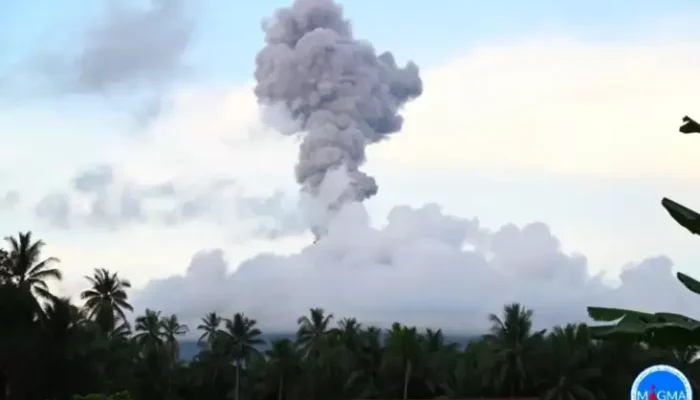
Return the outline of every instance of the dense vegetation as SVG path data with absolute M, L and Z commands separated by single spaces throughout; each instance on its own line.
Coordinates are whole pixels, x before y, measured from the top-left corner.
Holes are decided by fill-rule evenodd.
M 590 331 L 594 337 L 607 340 L 623 338 L 640 342 L 659 347 L 690 348 L 694 346 L 700 346 L 700 321 L 684 315 L 668 312 L 649 313 L 644 311 L 625 309 L 601 307 L 588 307 L 589 316 L 597 322 L 603 322 L 607 324 L 597 326 Z M 667 198 L 663 198 L 661 204 L 676 222 L 693 234 L 700 235 L 700 213 Z M 696 294 L 700 295 L 700 281 L 678 271 L 676 277 L 687 289 Z M 679 130 L 682 134 L 693 134 L 700 133 L 700 124 L 686 115 Z
M 205 315 L 198 326 L 200 351 L 190 363 L 178 358 L 178 339 L 189 330 L 173 315 L 164 315 L 151 309 L 136 317 L 132 327 L 127 321 L 132 308 L 128 301 L 129 282 L 115 273 L 98 268 L 87 280 L 82 309 L 50 293 L 47 281 L 62 279 L 57 259 L 42 257 L 43 242 L 26 232 L 7 239 L 6 251 L 0 251 L 0 399 L 129 399 L 155 400 L 188 399 L 266 399 L 270 400 L 380 398 L 450 398 L 541 397 L 548 399 L 586 400 L 626 398 L 634 376 L 647 365 L 661 361 L 678 367 L 694 380 L 699 376 L 694 361 L 697 347 L 660 348 L 629 340 L 599 342 L 591 339 L 587 325 L 573 324 L 544 331 L 532 330 L 534 312 L 519 304 L 507 304 L 498 315 L 483 316 L 491 321 L 491 332 L 463 347 L 447 343 L 441 330 L 421 330 L 395 322 L 388 331 L 364 325 L 352 318 L 337 319 L 318 307 L 299 319 L 296 340 L 279 340 L 262 347 L 261 333 L 251 315 L 235 314 L 228 319 L 213 312 Z

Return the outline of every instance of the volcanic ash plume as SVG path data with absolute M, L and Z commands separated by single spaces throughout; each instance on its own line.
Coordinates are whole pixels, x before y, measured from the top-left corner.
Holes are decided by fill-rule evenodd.
M 291 7 L 278 10 L 272 19 L 263 23 L 266 45 L 257 55 L 255 94 L 262 105 L 283 105 L 301 125 L 300 130 L 306 133 L 300 147 L 299 160 L 295 170 L 297 182 L 302 185 L 302 190 L 316 197 L 327 172 L 336 169 L 346 169 L 350 178 L 348 186 L 334 205 L 350 201 L 361 201 L 374 195 L 378 190 L 375 179 L 358 170 L 365 160 L 365 146 L 377 142 L 400 130 L 404 119 L 397 113 L 405 102 L 422 94 L 422 84 L 417 66 L 410 61 L 404 68 L 398 67 L 392 54 L 388 52 L 377 55 L 371 44 L 354 39 L 349 21 L 343 18 L 343 8 L 331 0 L 296 0 Z

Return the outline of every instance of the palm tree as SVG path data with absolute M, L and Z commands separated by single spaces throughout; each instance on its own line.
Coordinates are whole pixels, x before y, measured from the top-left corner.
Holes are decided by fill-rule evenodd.
M 533 361 L 538 344 L 540 343 L 545 331 L 532 332 L 532 325 L 533 311 L 528 309 L 517 303 L 512 303 L 504 306 L 502 319 L 494 314 L 489 314 L 489 320 L 492 324 L 489 333 L 483 337 L 490 345 L 491 358 L 487 373 L 492 384 L 498 390 L 506 389 L 512 398 L 518 391 L 523 389 L 528 379 L 532 377 L 533 367 L 530 363 Z
M 189 330 L 188 326 L 184 324 L 180 324 L 177 315 L 173 314 L 168 317 L 163 317 L 161 320 L 163 331 L 163 336 L 171 357 L 171 361 L 176 362 L 179 358 L 179 348 L 178 337 L 186 334 Z
M 84 316 L 80 309 L 70 302 L 70 298 L 64 297 L 55 297 L 51 302 L 46 304 L 44 308 L 48 319 L 44 322 L 50 322 L 63 327 L 63 329 L 75 328 L 79 325 Z
M 49 279 L 62 280 L 62 274 L 60 270 L 56 268 L 51 268 L 52 265 L 59 262 L 58 258 L 51 257 L 44 259 L 41 258 L 41 253 L 46 244 L 41 240 L 33 241 L 32 233 L 28 231 L 25 233 L 19 232 L 16 237 L 6 237 L 5 240 L 9 246 L 9 250 L 6 257 L 6 269 L 7 279 L 14 284 L 31 292 L 37 299 L 50 300 L 54 297 L 50 292 L 46 282 Z
M 301 371 L 301 364 L 300 366 L 301 357 L 293 342 L 288 339 L 283 339 L 272 342 L 270 349 L 265 352 L 267 360 L 265 373 L 273 380 L 277 386 L 277 400 L 282 400 L 287 397 L 290 385 L 299 375 Z
M 323 353 L 319 363 L 326 366 L 326 372 L 335 377 L 342 376 L 343 378 L 328 384 L 330 387 L 339 389 L 344 388 L 345 392 L 349 389 L 347 376 L 356 371 L 361 351 L 361 344 L 362 324 L 358 322 L 356 318 L 342 318 L 338 323 L 336 328 L 330 329 L 327 334 L 328 340 L 326 344 L 327 348 Z M 344 395 L 342 390 L 337 393 L 326 393 L 325 396 Z
M 601 377 L 601 368 L 595 364 L 592 358 L 591 340 L 587 326 L 583 324 L 569 324 L 564 327 L 556 326 L 548 337 L 548 343 L 551 354 L 546 358 L 550 381 L 546 383 L 546 391 L 542 400 L 594 400 L 600 397 L 596 390 L 597 384 L 596 380 Z
M 322 349 L 326 346 L 328 337 L 328 327 L 333 318 L 332 314 L 325 315 L 323 308 L 311 308 L 309 316 L 302 316 L 297 321 L 299 327 L 296 335 L 298 343 L 303 352 L 303 354 L 310 367 L 309 380 L 310 378 L 310 398 L 314 400 L 316 381 L 316 371 L 318 362 Z
M 131 326 L 127 321 L 123 321 L 118 325 L 109 333 L 109 337 L 113 339 L 122 340 L 126 340 L 131 333 Z
M 257 321 L 253 319 L 247 318 L 243 313 L 236 313 L 232 319 L 225 320 L 225 329 L 224 333 L 229 351 L 236 364 L 236 377 L 234 399 L 239 400 L 240 390 L 240 374 L 244 361 L 248 361 L 250 356 L 258 353 L 257 346 L 265 342 L 259 338 L 262 332 L 256 327 Z
M 163 344 L 163 327 L 161 320 L 160 312 L 148 309 L 146 309 L 145 314 L 136 318 L 135 323 L 135 333 L 133 340 L 138 344 L 140 348 L 147 351 L 160 349 Z
M 428 328 L 423 336 L 424 340 L 421 342 L 423 349 L 422 354 L 425 358 L 423 368 L 422 375 L 425 380 L 425 384 L 434 397 L 445 394 L 451 390 L 450 383 L 452 377 L 451 372 L 457 369 L 456 355 L 459 351 L 457 345 L 453 343 L 447 344 L 443 333 L 441 329 L 435 330 Z
M 214 348 L 214 343 L 219 336 L 219 332 L 223 319 L 215 312 L 208 313 L 201 319 L 202 323 L 197 326 L 197 330 L 204 331 L 198 340 L 198 344 L 201 346 L 205 346 L 210 351 Z
M 597 341 L 592 343 L 596 364 L 600 366 L 605 379 L 604 388 L 608 398 L 619 398 L 628 396 L 631 384 L 639 372 L 646 367 L 650 365 L 650 353 L 646 344 L 638 343 L 636 339 L 627 337 L 621 337 L 614 340 L 609 340 Z M 589 327 L 590 333 L 594 332 L 593 327 Z
M 345 384 L 345 389 L 359 394 L 354 397 L 363 399 L 372 398 L 380 398 L 381 394 L 379 386 L 380 369 L 382 365 L 383 352 L 381 337 L 381 330 L 375 326 L 370 326 L 360 332 L 359 340 L 360 344 L 356 360 L 356 365 L 353 371 L 351 371 Z
M 477 340 L 473 340 L 468 343 L 458 360 L 455 370 L 455 374 L 452 388 L 455 392 L 455 396 L 462 398 L 466 398 L 477 397 L 484 394 L 486 388 L 486 376 L 483 374 L 488 370 L 488 366 L 490 353 L 489 343 L 482 337 Z
M 75 362 L 84 351 L 84 336 L 80 335 L 81 315 L 79 308 L 70 303 L 69 298 L 56 298 L 44 306 L 44 318 L 42 318 L 42 339 L 38 343 L 40 347 L 36 352 L 50 365 L 53 372 L 45 378 L 42 385 L 47 393 L 52 393 L 55 398 L 69 398 L 72 392 L 71 387 L 75 378 L 73 372 L 75 367 L 80 364 Z
M 384 368 L 388 368 L 393 370 L 398 367 L 402 372 L 402 398 L 407 400 L 409 383 L 415 371 L 419 366 L 422 350 L 420 346 L 420 339 L 416 328 L 404 326 L 395 321 L 388 333 L 386 348 L 386 356 Z
M 88 312 L 89 318 L 94 319 L 104 332 L 110 332 L 115 329 L 116 321 L 115 315 L 123 321 L 127 320 L 124 310 L 133 311 L 133 307 L 127 302 L 127 297 L 126 289 L 130 288 L 131 284 L 128 280 L 119 278 L 117 273 L 111 273 L 106 269 L 95 269 L 92 277 L 86 276 L 85 278 L 91 283 L 91 288 L 84 291 L 80 294 L 81 299 L 86 300 L 84 307 Z
M 309 316 L 302 316 L 297 321 L 299 327 L 297 331 L 297 342 L 304 351 L 304 356 L 307 357 L 315 353 L 319 352 L 327 340 L 327 335 L 329 331 L 329 325 L 333 318 L 333 314 L 325 315 L 325 311 L 321 308 L 311 308 Z
M 360 335 L 362 331 L 362 324 L 358 322 L 356 318 L 344 318 L 339 321 L 337 330 L 335 331 L 342 344 L 352 352 L 356 351 L 359 345 Z

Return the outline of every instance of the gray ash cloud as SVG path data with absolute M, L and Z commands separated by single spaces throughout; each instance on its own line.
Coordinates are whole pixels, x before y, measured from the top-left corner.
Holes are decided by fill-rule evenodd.
M 255 77 L 257 81 L 255 93 L 261 103 L 267 105 L 283 104 L 300 123 L 305 135 L 300 147 L 298 164 L 295 169 L 296 178 L 303 188 L 313 194 L 318 188 L 329 170 L 345 167 L 352 180 L 346 196 L 361 201 L 376 194 L 378 187 L 374 178 L 359 170 L 365 159 L 365 149 L 367 145 L 381 141 L 401 129 L 404 120 L 398 113 L 406 102 L 419 96 L 423 89 L 418 67 L 410 61 L 405 67 L 399 67 L 390 51 L 377 54 L 371 43 L 356 39 L 353 35 L 350 23 L 344 18 L 342 7 L 331 0 L 296 0 L 291 7 L 279 9 L 272 19 L 263 23 L 266 45 L 257 55 Z

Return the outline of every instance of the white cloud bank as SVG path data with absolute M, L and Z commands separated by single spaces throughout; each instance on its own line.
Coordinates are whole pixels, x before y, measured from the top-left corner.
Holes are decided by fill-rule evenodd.
M 280 329 L 292 327 L 297 316 L 311 307 L 322 306 L 335 313 L 385 324 L 395 321 L 471 331 L 485 327 L 487 312 L 497 312 L 505 302 L 520 301 L 535 309 L 541 326 L 584 318 L 586 305 L 630 306 L 651 310 L 692 312 L 694 298 L 673 278 L 671 260 L 662 255 L 626 266 L 617 289 L 590 275 L 586 257 L 562 252 L 559 241 L 542 222 L 519 227 L 508 225 L 493 231 L 486 230 L 475 221 L 444 215 L 435 205 L 416 210 L 399 206 L 389 214 L 386 228 L 372 229 L 363 208 L 355 206 L 345 210 L 322 241 L 291 256 L 262 254 L 240 264 L 233 273 L 219 249 L 195 255 L 185 275 L 151 281 L 135 298 L 136 304 L 178 313 L 191 322 L 208 311 L 232 312 L 243 311 L 258 319 L 264 327 Z M 367 172 L 398 165 L 409 170 L 464 170 L 533 171 L 637 178 L 650 175 L 694 181 L 700 143 L 676 132 L 682 116 L 686 113 L 700 117 L 700 109 L 694 108 L 700 92 L 700 46 L 675 42 L 604 44 L 535 39 L 477 49 L 449 64 L 425 72 L 425 94 L 406 109 L 404 132 L 369 150 Z M 292 165 L 271 157 L 258 159 L 257 165 L 267 169 L 292 172 Z M 240 122 L 256 123 L 251 93 Z M 220 155 L 219 164 L 236 163 L 237 154 L 210 153 Z M 392 182 L 379 181 L 380 193 L 392 190 Z M 232 131 L 210 119 L 205 122 L 219 131 Z M 479 196 L 478 188 L 455 188 Z M 230 115 L 240 114 L 240 109 L 229 108 Z
M 558 240 L 544 223 L 529 224 L 521 228 L 509 224 L 492 233 L 481 228 L 477 220 L 460 219 L 443 214 L 437 205 L 428 205 L 420 209 L 397 207 L 388 215 L 388 224 L 381 231 L 367 226 L 367 216 L 360 205 L 347 207 L 332 223 L 327 236 L 297 254 L 286 256 L 262 254 L 243 263 L 230 275 L 221 250 L 205 251 L 195 255 L 185 275 L 151 281 L 135 299 L 137 305 L 176 312 L 186 321 L 194 321 L 208 311 L 216 310 L 227 313 L 242 311 L 255 317 L 268 329 L 281 330 L 292 328 L 297 316 L 305 314 L 310 307 L 320 306 L 341 316 L 354 316 L 366 322 L 385 326 L 394 321 L 423 326 L 436 326 L 453 331 L 478 331 L 486 327 L 485 315 L 499 310 L 505 302 L 520 301 L 537 311 L 538 325 L 549 326 L 574 320 L 585 321 L 586 305 L 624 306 L 660 310 L 690 311 L 694 295 L 684 291 L 671 275 L 671 261 L 665 256 L 649 258 L 624 270 L 620 286 L 614 289 L 604 283 L 600 276 L 589 277 L 586 257 L 562 252 Z M 664 293 L 657 297 L 649 293 Z
M 659 174 L 697 178 L 698 173 L 693 171 L 699 151 L 691 139 L 676 133 L 682 115 L 698 115 L 700 46 L 689 41 L 675 40 L 604 44 L 562 40 L 527 38 L 518 42 L 478 47 L 473 51 L 425 74 L 426 90 L 422 97 L 407 106 L 404 130 L 390 143 L 375 147 L 370 159 L 434 168 L 523 170 L 643 176 Z

